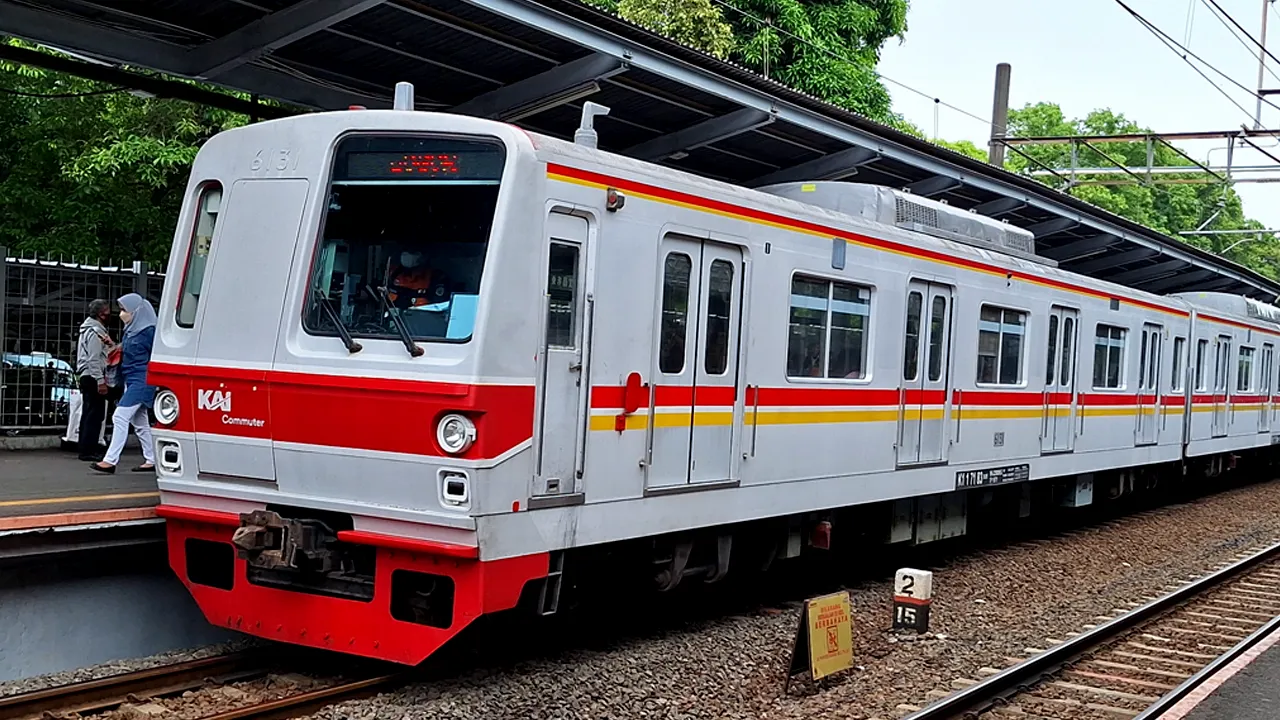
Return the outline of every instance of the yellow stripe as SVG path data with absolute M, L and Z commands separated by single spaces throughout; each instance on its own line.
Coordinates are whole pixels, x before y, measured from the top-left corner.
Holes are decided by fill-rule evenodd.
M 1036 418 L 1043 417 L 1044 411 L 1042 407 L 1033 408 L 1002 409 L 992 408 L 962 408 L 958 413 L 961 420 L 1003 419 Z M 1054 410 L 1055 416 L 1064 416 L 1069 415 L 1069 409 Z
M 1082 414 L 1087 417 L 1107 417 L 1134 416 L 1138 414 L 1136 408 L 1130 407 L 1087 407 L 1081 409 Z
M 159 498 L 159 492 L 139 492 L 135 493 L 108 494 L 100 495 L 40 498 L 23 500 L 0 501 L 0 507 L 9 507 L 39 505 L 46 505 L 114 500 L 153 498 Z

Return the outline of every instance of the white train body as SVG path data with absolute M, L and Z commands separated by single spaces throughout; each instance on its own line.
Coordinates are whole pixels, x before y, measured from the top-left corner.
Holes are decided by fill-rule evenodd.
M 169 519 L 172 563 L 211 621 L 260 636 L 403 662 L 419 662 L 482 613 L 508 609 L 531 587 L 550 611 L 575 551 L 642 539 L 670 539 L 661 582 L 722 577 L 734 542 L 725 528 L 760 519 L 783 521 L 772 554 L 794 556 L 805 533 L 823 524 L 812 545 L 829 542 L 828 510 L 883 503 L 888 541 L 925 542 L 964 533 L 970 498 L 1049 477 L 1065 481 L 1067 504 L 1088 504 L 1096 477 L 1125 492 L 1140 468 L 1166 463 L 1220 469 L 1223 456 L 1269 445 L 1276 439 L 1274 346 L 1280 338 L 1274 310 L 1229 295 L 1157 296 L 1066 272 L 1032 256 L 1030 236 L 1016 228 L 882 188 L 822 183 L 751 191 L 462 115 L 350 110 L 264 122 L 220 134 L 200 151 L 175 237 L 150 380 L 165 391 L 158 402 L 161 514 Z M 407 252 L 421 251 L 433 276 L 392 313 L 378 298 Z M 695 568 L 693 557 L 704 537 L 713 538 L 709 561 Z M 421 355 L 401 338 L 393 315 L 402 319 Z M 360 347 L 349 351 L 335 318 Z

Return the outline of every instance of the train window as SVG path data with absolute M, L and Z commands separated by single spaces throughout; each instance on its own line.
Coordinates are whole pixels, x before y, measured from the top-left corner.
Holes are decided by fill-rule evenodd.
M 1183 367 L 1186 339 L 1183 337 L 1175 337 L 1173 345 L 1172 374 L 1170 387 L 1172 392 L 1178 392 L 1184 390 L 1184 371 Z
M 860 379 L 866 376 L 867 332 L 870 314 L 870 288 L 797 275 L 792 279 L 786 375 L 795 378 L 821 378 Z
M 704 363 L 704 369 L 708 374 L 717 375 L 725 373 L 728 361 L 734 267 L 730 262 L 723 260 L 714 260 L 710 266 L 706 323 L 707 336 Z
M 176 316 L 176 322 L 180 327 L 193 327 L 202 289 L 202 285 L 215 227 L 221 204 L 222 186 L 215 182 L 206 185 L 202 188 L 197 205 L 194 226 L 180 287 Z
M 1062 341 L 1061 345 L 1062 349 L 1060 367 L 1060 388 L 1068 390 L 1072 389 L 1072 365 L 1074 357 L 1073 348 L 1076 321 L 1074 317 L 1066 317 L 1063 324 Z
M 1016 385 L 1022 383 L 1022 352 L 1027 313 L 983 304 L 980 311 L 978 347 L 977 382 L 981 384 Z
M 1119 327 L 1099 324 L 1096 329 L 1093 380 L 1093 387 L 1097 389 L 1114 389 L 1122 386 L 1124 353 L 1127 330 Z
M 918 372 L 920 332 L 922 309 L 922 294 L 917 291 L 911 291 L 908 296 L 904 350 L 904 364 L 903 377 L 905 381 L 913 381 L 917 379 Z
M 548 301 L 546 332 L 546 342 L 549 347 L 567 348 L 571 349 L 576 347 L 576 312 L 577 284 L 579 249 L 575 246 L 552 242 L 550 246 L 547 289 Z
M 683 253 L 673 252 L 667 255 L 664 267 L 659 364 L 660 371 L 666 374 L 681 374 L 685 365 L 689 291 L 692 264 L 689 256 Z
M 1049 338 L 1048 351 L 1046 355 L 1046 385 L 1053 384 L 1055 373 L 1055 361 L 1057 357 L 1058 332 L 1059 326 L 1059 319 L 1057 315 L 1052 315 L 1049 319 Z
M 930 319 L 929 352 L 929 364 L 928 373 L 930 382 L 936 382 L 941 379 L 943 362 L 946 322 L 947 299 L 939 294 L 933 298 Z
M 1194 372 L 1195 372 L 1195 382 L 1194 389 L 1197 391 L 1208 391 L 1207 379 L 1205 371 L 1209 341 L 1206 339 L 1200 339 L 1197 343 L 1197 348 Z
M 1252 390 L 1253 386 L 1253 359 L 1255 351 L 1254 348 L 1246 347 L 1241 346 L 1238 352 L 1237 392 L 1247 392 Z
M 397 339 L 406 334 L 417 340 L 467 342 L 473 334 L 481 283 L 506 155 L 504 146 L 496 141 L 457 138 L 356 135 L 343 139 L 336 148 L 321 237 L 310 285 L 303 327 L 315 334 L 336 335 L 335 322 L 341 322 L 352 336 Z

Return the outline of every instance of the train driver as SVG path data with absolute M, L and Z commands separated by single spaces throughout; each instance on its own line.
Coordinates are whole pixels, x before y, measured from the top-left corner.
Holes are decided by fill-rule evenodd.
M 401 253 L 398 263 L 391 270 L 388 280 L 388 298 L 393 306 L 401 310 L 444 302 L 449 299 L 446 286 L 437 272 L 431 268 L 421 250 L 406 250 Z

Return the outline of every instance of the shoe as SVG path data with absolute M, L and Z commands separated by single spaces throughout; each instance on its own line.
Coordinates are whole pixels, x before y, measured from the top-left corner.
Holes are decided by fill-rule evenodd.
M 90 464 L 91 469 L 97 472 L 105 474 L 114 474 L 116 469 L 115 466 L 105 465 L 99 461 Z
M 155 466 L 143 464 L 133 468 L 132 471 L 136 473 L 155 472 Z

